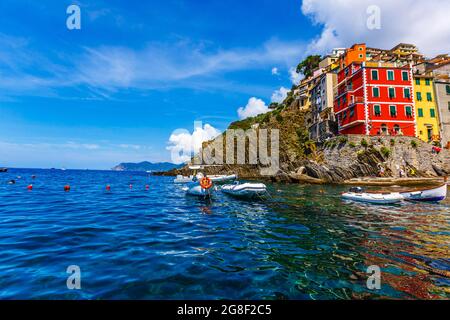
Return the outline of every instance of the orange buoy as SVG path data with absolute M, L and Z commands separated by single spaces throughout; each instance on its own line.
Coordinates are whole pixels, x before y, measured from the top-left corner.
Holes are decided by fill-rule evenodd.
M 106 191 L 110 191 L 111 190 L 111 186 L 109 185 L 106 186 Z
M 64 188 L 65 193 L 66 192 L 70 191 L 71 188 L 70 185 L 65 185 Z
M 31 184 L 27 186 L 27 190 L 32 190 L 33 188 L 33 184 L 32 186 Z
M 206 177 L 205 177 L 200 180 L 200 185 L 203 189 L 207 189 L 206 190 L 211 188 L 212 186 L 212 182 L 210 178 Z

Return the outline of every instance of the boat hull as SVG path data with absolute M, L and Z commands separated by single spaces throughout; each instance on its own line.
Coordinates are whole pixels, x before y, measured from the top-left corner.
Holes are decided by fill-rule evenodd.
M 221 188 L 222 192 L 231 196 L 243 198 L 262 198 L 267 196 L 267 190 L 265 184 L 255 184 L 245 183 L 247 184 L 229 185 L 225 185 Z
M 217 184 L 218 183 L 224 183 L 236 180 L 237 179 L 237 175 L 233 174 L 234 175 L 209 175 L 206 177 L 210 178 L 211 181 Z
M 403 197 L 400 193 L 381 194 L 359 193 L 348 192 L 341 195 L 343 199 L 348 200 L 368 203 L 375 204 L 393 204 L 398 203 L 405 199 Z
M 410 201 L 429 202 L 437 202 L 445 200 L 447 195 L 447 184 L 443 185 L 435 188 L 406 192 L 402 192 L 401 194 L 405 199 L 406 200 Z
M 204 189 L 199 185 L 194 185 L 196 186 L 191 186 L 187 188 L 186 195 L 199 197 L 202 198 L 208 198 L 212 197 L 212 193 L 213 193 L 211 189 Z

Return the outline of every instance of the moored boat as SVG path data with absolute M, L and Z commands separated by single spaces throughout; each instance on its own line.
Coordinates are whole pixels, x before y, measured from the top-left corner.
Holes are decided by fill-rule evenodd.
M 214 183 L 220 183 L 232 181 L 236 180 L 239 177 L 235 174 L 231 174 L 233 175 L 207 175 L 207 177 L 211 179 Z
M 193 182 L 193 177 L 192 175 L 188 177 L 181 175 L 177 175 L 175 179 L 174 178 L 174 183 L 188 183 Z
M 0 168 L 0 172 L 7 172 L 8 170 L 8 168 Z
M 265 184 L 261 183 L 239 183 L 235 184 L 230 184 L 222 186 L 221 190 L 226 194 L 237 197 L 246 198 L 262 198 L 268 195 L 267 188 Z
M 198 183 L 193 183 L 192 185 L 185 188 L 186 191 L 186 195 L 193 196 L 195 196 L 203 198 L 211 198 L 213 194 L 213 190 L 211 189 L 205 189 L 201 187 Z
M 437 187 L 419 190 L 409 191 L 399 193 L 403 196 L 405 200 L 412 201 L 433 202 L 437 202 L 445 200 L 447 195 L 447 182 L 442 185 Z
M 398 203 L 404 200 L 404 198 L 399 192 L 381 193 L 374 193 L 364 192 L 363 188 L 355 187 L 357 188 L 352 188 L 347 192 L 342 194 L 342 198 L 346 200 L 350 200 L 354 201 L 370 203 L 375 204 L 393 204 Z

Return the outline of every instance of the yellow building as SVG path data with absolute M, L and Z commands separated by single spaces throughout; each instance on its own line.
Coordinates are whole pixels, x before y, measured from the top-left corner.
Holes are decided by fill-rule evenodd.
M 417 126 L 417 137 L 426 142 L 440 141 L 439 130 L 439 121 L 436 100 L 433 83 L 433 77 L 425 75 L 415 75 L 414 78 L 415 106 L 415 111 Z

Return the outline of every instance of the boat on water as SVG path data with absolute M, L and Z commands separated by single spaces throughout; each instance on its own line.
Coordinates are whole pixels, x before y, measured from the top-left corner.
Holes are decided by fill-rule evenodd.
M 377 193 L 365 192 L 363 188 L 358 187 L 354 187 L 349 190 L 349 192 L 343 193 L 342 196 L 343 199 L 347 200 L 377 204 L 393 204 L 398 203 L 404 200 L 404 197 L 398 192 Z
M 447 182 L 442 185 L 437 187 L 419 190 L 408 191 L 399 193 L 404 197 L 405 200 L 412 201 L 433 202 L 437 202 L 445 200 L 447 195 Z
M 8 170 L 8 168 L 0 168 L 0 172 L 7 172 Z
M 267 196 L 268 194 L 266 185 L 262 183 L 238 183 L 234 184 L 230 184 L 224 185 L 221 189 L 223 193 L 236 197 L 245 198 L 262 198 Z
M 211 179 L 214 183 L 222 183 L 237 180 L 238 176 L 236 174 L 232 174 L 230 175 L 207 175 L 207 177 Z
M 194 196 L 202 198 L 211 198 L 213 195 L 213 191 L 215 190 L 209 189 L 205 189 L 201 187 L 198 183 L 194 183 L 190 186 L 185 187 L 186 195 L 190 196 Z

